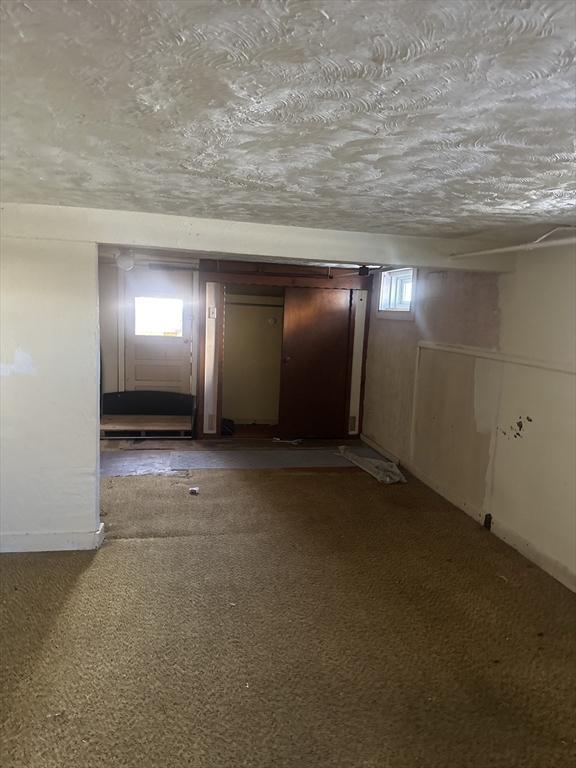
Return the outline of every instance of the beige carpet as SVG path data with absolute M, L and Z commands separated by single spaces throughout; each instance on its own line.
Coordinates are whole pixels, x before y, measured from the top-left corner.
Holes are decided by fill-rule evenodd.
M 213 471 L 196 472 L 193 478 L 137 477 L 106 479 L 101 500 L 110 537 L 99 553 L 2 556 L 2 764 L 4 768 L 463 768 L 567 768 L 575 763 L 576 597 L 419 483 L 385 487 L 357 471 Z M 202 487 L 199 498 L 186 494 L 191 482 Z

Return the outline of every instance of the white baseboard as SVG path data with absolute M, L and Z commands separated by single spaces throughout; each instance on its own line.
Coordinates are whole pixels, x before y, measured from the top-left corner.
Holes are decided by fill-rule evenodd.
M 493 520 L 491 530 L 496 536 L 505 542 L 565 586 L 572 591 L 576 592 L 576 574 L 562 564 L 545 554 L 539 551 L 528 541 L 511 529 L 496 520 Z
M 465 500 L 457 496 L 443 487 L 432 479 L 424 474 L 415 466 L 411 462 L 403 461 L 394 456 L 375 441 L 362 435 L 361 439 L 386 458 L 400 464 L 404 468 L 411 474 L 455 506 L 470 516 L 478 522 L 482 523 L 484 514 L 482 510 L 471 505 Z
M 379 453 L 385 458 L 397 464 L 400 463 L 399 459 L 374 440 L 363 434 L 358 435 L 363 443 L 364 442 L 369 446 Z
M 98 549 L 104 540 L 104 524 L 100 523 L 96 530 L 83 532 L 68 532 L 6 533 L 0 534 L 0 553 L 14 553 L 73 550 L 91 550 Z
M 486 511 L 469 503 L 469 502 L 429 477 L 409 462 L 401 462 L 403 467 L 418 479 L 459 509 L 471 517 L 477 522 L 482 525 Z
M 493 518 L 491 530 L 492 533 L 520 553 L 569 589 L 576 592 L 576 575 L 565 566 L 539 551 L 521 536 Z M 458 497 L 424 474 L 415 466 L 409 462 L 401 461 L 401 465 L 409 472 L 455 506 L 467 514 L 481 525 L 487 510 L 480 509 Z M 362 434 L 361 439 L 367 444 L 386 458 L 398 461 L 387 451 L 373 440 Z

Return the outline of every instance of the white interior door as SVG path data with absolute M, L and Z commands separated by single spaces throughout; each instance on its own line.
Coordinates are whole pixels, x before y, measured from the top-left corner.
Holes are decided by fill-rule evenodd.
M 192 364 L 191 355 L 192 323 L 192 271 L 184 269 L 154 269 L 139 267 L 126 273 L 125 293 L 126 309 L 125 338 L 125 390 L 154 390 L 190 393 Z

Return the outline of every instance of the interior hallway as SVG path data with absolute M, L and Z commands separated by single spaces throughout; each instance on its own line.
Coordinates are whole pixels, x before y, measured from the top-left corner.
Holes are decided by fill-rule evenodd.
M 576 650 L 573 639 L 576 596 L 413 477 L 408 484 L 384 486 L 356 468 L 321 470 L 206 470 L 172 476 L 119 477 L 103 479 L 102 507 L 108 535 L 100 552 L 7 555 L 0 560 L 3 620 L 4 766 L 10 768 L 102 767 L 293 768 L 300 766 L 443 768 L 481 767 L 564 768 L 576 758 L 576 743 L 572 715 L 576 685 Z M 191 483 L 201 486 L 200 497 L 187 494 Z

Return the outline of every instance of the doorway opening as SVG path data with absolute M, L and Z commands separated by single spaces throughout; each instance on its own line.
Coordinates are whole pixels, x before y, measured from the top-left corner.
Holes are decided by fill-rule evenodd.
M 226 285 L 224 289 L 224 348 L 222 378 L 222 431 L 240 437 L 277 437 L 279 420 L 284 302 L 284 288 L 276 286 L 240 285 Z
M 191 253 L 161 252 L 139 253 L 136 258 L 103 246 L 99 266 L 101 349 L 101 437 L 113 439 L 187 438 L 194 439 L 237 437 L 338 440 L 360 435 L 361 428 L 361 397 L 371 276 L 359 270 L 200 258 Z
M 99 282 L 101 349 L 101 437 L 113 440 L 127 438 L 145 439 L 175 437 L 190 438 L 194 435 L 196 403 L 196 362 L 194 292 L 197 281 L 197 263 L 176 264 L 143 258 L 138 261 L 123 254 L 121 258 L 104 252 L 99 259 Z
M 351 269 L 231 261 L 176 252 L 139 252 L 136 258 L 119 258 L 118 249 L 102 246 L 99 268 L 102 402 L 101 426 L 102 476 L 129 474 L 175 474 L 205 467 L 277 466 L 347 466 L 347 462 L 337 451 L 338 444 L 357 442 L 361 431 L 361 399 L 370 275 Z M 290 446 L 279 444 L 271 438 L 290 441 Z
M 237 262 L 200 259 L 199 283 L 200 311 L 199 431 L 201 437 L 221 437 L 229 435 L 271 436 L 283 439 L 341 439 L 360 434 L 362 389 L 368 304 L 371 281 L 370 275 L 360 271 L 309 266 L 289 266 L 256 262 Z

